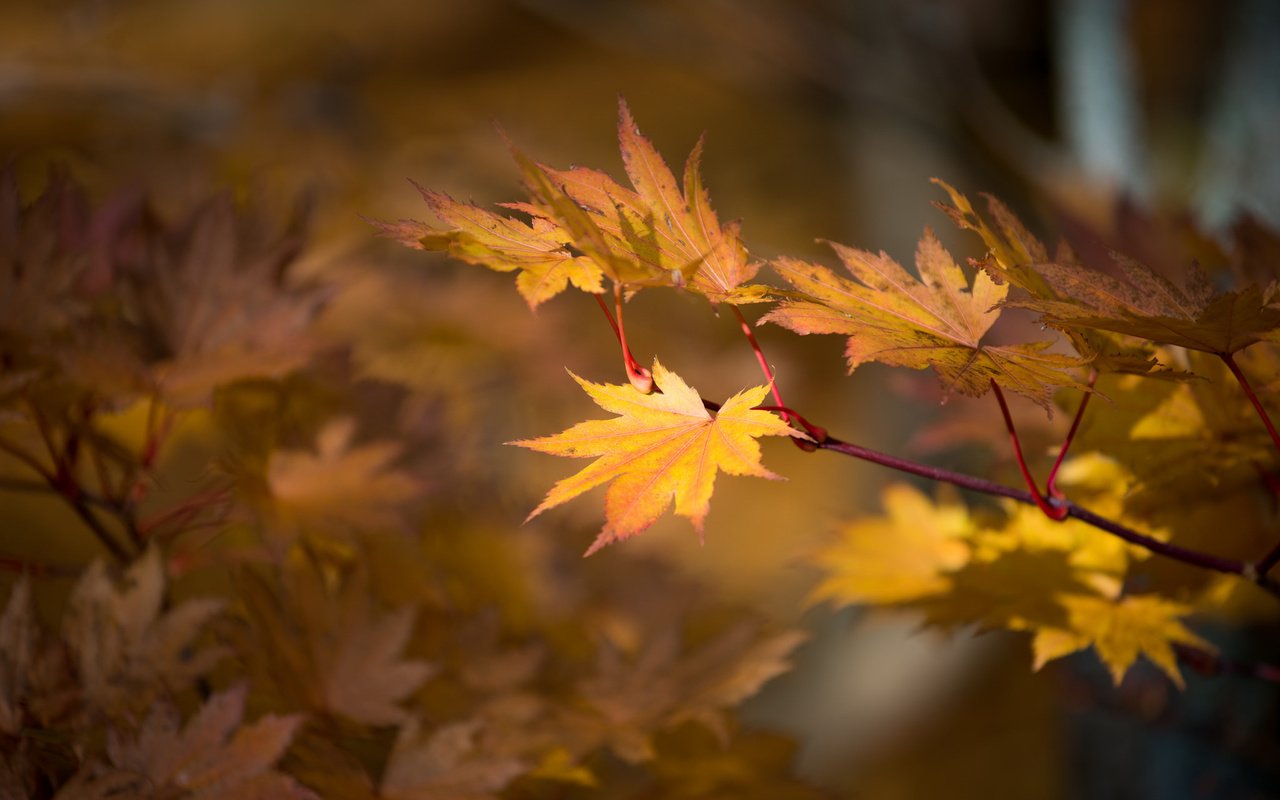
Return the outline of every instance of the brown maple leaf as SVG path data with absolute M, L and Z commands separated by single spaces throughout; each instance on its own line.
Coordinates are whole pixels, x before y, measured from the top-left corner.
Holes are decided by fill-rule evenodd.
M 997 306 L 1009 290 L 980 271 L 971 282 L 928 229 L 915 255 L 920 281 L 884 253 L 878 255 L 836 244 L 831 244 L 856 280 L 841 277 L 827 268 L 792 259 L 780 259 L 773 266 L 800 294 L 790 295 L 760 321 L 776 323 L 802 334 L 832 333 L 849 335 L 846 351 L 850 371 L 869 361 L 920 369 L 932 366 L 947 391 L 978 397 L 989 391 L 992 379 L 1005 389 L 1027 396 L 1049 411 L 1053 390 L 1066 386 L 1090 391 L 1072 374 L 1084 361 L 1048 351 L 1049 342 L 1009 345 L 986 345 L 982 339 L 1001 314 Z
M 594 730 L 619 757 L 632 762 L 648 761 L 654 757 L 651 735 L 659 729 L 692 720 L 710 729 L 724 744 L 729 737 L 725 712 L 756 693 L 765 683 L 790 668 L 789 656 L 807 637 L 798 631 L 767 633 L 751 622 L 743 622 L 725 630 L 700 647 L 684 650 L 679 630 L 669 625 L 651 637 L 631 659 L 610 643 L 600 645 L 595 673 L 580 683 L 580 691 L 597 716 L 583 723 L 588 731 Z
M 605 483 L 612 482 L 606 496 L 606 526 L 585 554 L 589 555 L 606 545 L 645 531 L 675 500 L 676 513 L 689 518 L 700 533 L 708 510 L 717 472 L 778 479 L 760 464 L 759 436 L 780 435 L 808 438 L 769 412 L 754 409 L 769 391 L 765 386 L 748 389 L 732 397 L 712 416 L 695 390 L 655 360 L 652 375 L 663 392 L 645 395 L 628 385 L 594 384 L 569 373 L 600 407 L 620 415 L 613 419 L 582 422 L 556 435 L 511 443 L 556 455 L 598 458 L 595 462 L 574 475 L 558 482 L 529 518 Z
M 377 796 L 386 800 L 485 800 L 493 797 L 515 778 L 529 770 L 529 764 L 505 754 L 489 752 L 484 745 L 482 723 L 475 719 L 445 725 L 428 733 L 422 732 L 417 721 L 411 721 L 401 728 L 384 771 Z
M 1042 321 L 1062 329 L 1099 330 L 1131 336 L 1159 344 L 1171 345 L 1218 354 L 1231 354 L 1280 331 L 1280 308 L 1270 303 L 1267 293 L 1256 285 L 1224 293 L 1215 291 L 1203 270 L 1193 263 L 1184 289 L 1134 260 L 1114 252 L 1111 256 L 1122 277 L 1117 277 L 1073 263 L 1046 262 L 1033 267 L 1054 293 L 1054 298 L 1032 297 L 1007 301 L 1007 305 L 1040 312 Z
M 274 229 L 250 209 L 238 209 L 227 194 L 219 194 L 204 203 L 177 224 L 158 223 L 137 257 L 123 264 L 126 304 L 149 348 L 154 378 L 171 404 L 191 405 L 205 402 L 214 387 L 249 377 L 278 377 L 304 364 L 319 344 L 308 332 L 324 296 L 317 287 L 295 277 L 303 240 L 301 216 L 283 230 Z
M 235 800 L 239 798 L 313 798 L 317 797 L 289 776 L 273 769 L 304 719 L 299 715 L 267 715 L 250 724 L 242 725 L 247 687 L 243 683 L 212 696 L 183 727 L 174 707 L 166 702 L 154 706 L 134 738 L 114 732 L 108 739 L 107 750 L 113 766 L 146 777 L 148 789 L 188 792 L 202 800 Z
M 227 654 L 225 648 L 217 646 L 196 647 L 196 640 L 205 624 L 221 611 L 225 602 L 210 597 L 188 600 L 169 610 L 164 610 L 165 578 L 159 552 L 153 546 L 125 572 L 123 588 L 112 581 L 103 562 L 98 560 L 85 571 L 72 593 L 63 625 L 63 635 L 77 665 L 85 702 L 90 708 L 112 711 L 144 708 L 158 693 L 178 691 L 206 673 Z

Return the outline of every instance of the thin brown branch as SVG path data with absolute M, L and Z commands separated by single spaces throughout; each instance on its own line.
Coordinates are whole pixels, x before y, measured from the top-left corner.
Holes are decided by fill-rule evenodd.
M 901 458 L 837 439 L 828 435 L 818 441 L 816 449 L 827 450 L 935 481 L 991 496 L 1008 498 L 1029 505 L 1047 504 L 1052 508 L 1062 510 L 1063 518 L 1073 518 L 1157 555 L 1206 570 L 1239 576 L 1253 583 L 1274 596 L 1280 597 L 1280 582 L 1269 577 L 1252 563 L 1217 556 L 1159 540 L 1066 500 L 1038 498 L 1029 491 L 1011 487 L 964 473 L 940 468 Z M 712 411 L 720 409 L 720 404 L 704 399 L 705 406 Z M 819 426 L 811 425 L 817 431 Z

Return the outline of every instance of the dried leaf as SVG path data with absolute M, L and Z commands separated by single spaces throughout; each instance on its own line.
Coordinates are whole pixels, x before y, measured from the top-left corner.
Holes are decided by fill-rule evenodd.
M 165 702 L 153 708 L 134 739 L 115 734 L 108 739 L 108 753 L 113 764 L 146 776 L 153 787 L 191 792 L 202 800 L 267 797 L 290 798 L 314 798 L 313 794 L 287 776 L 272 769 L 285 751 L 302 721 L 299 715 L 266 715 L 250 725 L 242 725 L 247 687 L 242 684 L 212 696 L 185 726 L 180 727 L 177 712 Z
M 204 625 L 222 610 L 224 603 L 220 599 L 206 598 L 189 600 L 168 611 L 164 611 L 165 578 L 158 550 L 152 547 L 126 571 L 124 588 L 116 588 L 102 561 L 96 561 L 85 572 L 72 593 L 62 631 L 77 664 L 86 702 L 91 707 L 110 711 L 144 707 L 159 693 L 180 690 L 213 667 L 225 654 L 224 648 L 213 646 L 198 648 L 194 644 Z
M 919 369 L 933 366 L 946 390 L 973 396 L 986 394 L 993 379 L 1005 389 L 1027 396 L 1049 411 L 1053 390 L 1067 386 L 1090 391 L 1071 374 L 1083 364 L 1082 360 L 1047 351 L 1050 342 L 997 346 L 981 342 L 1001 312 L 992 307 L 1004 299 L 1008 289 L 980 271 L 970 285 L 961 269 L 927 229 L 917 251 L 916 261 L 922 280 L 918 280 L 885 254 L 876 255 L 836 244 L 832 245 L 856 281 L 840 277 L 827 268 L 792 259 L 773 262 L 776 270 L 802 294 L 785 300 L 760 321 L 776 323 L 802 334 L 831 333 L 849 335 L 846 353 L 850 371 L 869 361 Z
M 486 752 L 481 742 L 482 724 L 477 721 L 464 721 L 443 726 L 426 735 L 421 732 L 416 721 L 411 721 L 402 727 L 394 745 L 380 784 L 378 796 L 387 800 L 483 800 L 493 797 L 509 783 L 530 768 L 528 764 L 505 755 Z

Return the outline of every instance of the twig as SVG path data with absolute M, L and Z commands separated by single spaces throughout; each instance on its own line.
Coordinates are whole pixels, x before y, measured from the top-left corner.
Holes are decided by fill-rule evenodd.
M 1239 576 L 1253 583 L 1274 596 L 1280 597 L 1280 581 L 1270 578 L 1253 563 L 1220 557 L 1156 539 L 1066 500 L 1038 498 L 1029 491 L 1015 488 L 967 474 L 932 466 L 901 458 L 837 439 L 828 435 L 816 441 L 816 449 L 827 450 L 935 481 L 952 484 L 960 488 L 992 496 L 1008 498 L 1029 505 L 1048 504 L 1051 508 L 1063 510 L 1063 518 L 1073 518 L 1157 555 L 1207 570 Z M 721 406 L 713 401 L 703 400 L 709 410 L 718 410 Z M 814 430 L 822 430 L 817 426 L 810 426 Z

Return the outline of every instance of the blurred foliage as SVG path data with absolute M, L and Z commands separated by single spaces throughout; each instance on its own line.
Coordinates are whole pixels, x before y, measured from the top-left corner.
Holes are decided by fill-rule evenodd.
M 882 245 L 904 261 L 927 221 L 959 259 L 987 252 L 927 209 L 930 176 L 997 189 L 1036 230 L 1062 229 L 1088 264 L 1117 248 L 1172 276 L 1193 259 L 1221 268 L 1217 288 L 1270 281 L 1277 261 L 1267 226 L 1280 220 L 1275 152 L 1277 20 L 1264 0 L 1214 4 L 1133 0 L 1111 18 L 1081 0 L 1021 2 L 490 0 L 470 3 L 14 0 L 0 29 L 0 444 L 0 797 L 575 797 L 1262 796 L 1278 791 L 1275 686 L 1235 675 L 1202 676 L 1173 664 L 1160 642 L 1211 642 L 1228 662 L 1276 661 L 1274 603 L 1232 577 L 1217 578 L 1012 506 L 971 504 L 892 484 L 868 468 L 766 443 L 766 465 L 788 482 L 720 479 L 702 547 L 681 520 L 585 561 L 578 556 L 600 527 L 591 503 L 572 504 L 518 525 L 550 484 L 548 460 L 501 444 L 564 428 L 591 412 L 566 373 L 617 379 L 615 343 L 589 298 L 554 298 L 532 314 L 504 278 L 434 264 L 374 237 L 367 221 L 423 215 L 409 177 L 485 209 L 515 196 L 504 134 L 547 165 L 594 164 L 620 175 L 610 124 L 624 94 L 662 153 L 682 156 L 708 131 L 702 170 L 726 229 L 743 218 L 754 257 L 828 258 L 814 236 Z M 1161 363 L 1210 380 L 1161 382 L 1107 375 L 1075 448 L 1120 454 L 1069 462 L 1062 483 L 1089 507 L 1188 546 L 1247 560 L 1275 545 L 1275 509 L 1253 463 L 1274 458 L 1252 408 L 1213 359 L 1166 347 Z M 995 407 L 871 365 L 842 381 L 835 341 L 759 330 L 789 396 L 842 437 L 1016 482 L 1014 463 Z M 732 320 L 677 292 L 647 292 L 627 304 L 631 343 L 718 400 L 761 381 Z M 1075 411 L 1066 397 L 1053 419 L 1013 398 L 1013 413 L 1039 475 Z M 1032 634 L 943 640 L 914 631 L 921 617 L 950 628 L 975 620 Z M 1274 398 L 1274 346 L 1242 351 L 1240 365 Z M 899 608 L 833 617 L 805 605 L 812 596 Z M 1149 595 L 1165 605 L 1129 607 L 1123 631 L 1076 623 Z M 1022 338 L 1035 324 L 1010 313 L 992 333 L 1003 342 Z M 1234 251 L 1183 218 L 1188 207 L 1219 234 L 1231 227 Z M 1090 644 L 1098 649 L 1029 673 L 1035 662 Z

